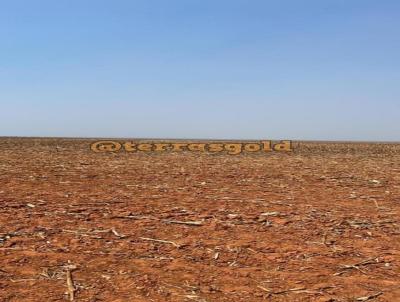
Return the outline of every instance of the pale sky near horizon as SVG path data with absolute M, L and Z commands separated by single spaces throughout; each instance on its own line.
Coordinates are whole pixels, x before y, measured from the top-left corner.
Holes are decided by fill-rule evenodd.
M 390 0 L 278 0 L 141 0 L 68 0 L 0 1 L 0 136 L 139 137 L 162 138 L 288 139 L 335 140 L 400 141 L 400 1 Z

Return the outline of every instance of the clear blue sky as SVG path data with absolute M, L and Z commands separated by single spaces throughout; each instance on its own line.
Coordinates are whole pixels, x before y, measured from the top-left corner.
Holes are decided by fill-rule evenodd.
M 166 137 L 171 138 L 250 138 L 345 140 L 400 140 L 400 0 L 189 0 L 24 0 L 0 1 L 0 136 Z

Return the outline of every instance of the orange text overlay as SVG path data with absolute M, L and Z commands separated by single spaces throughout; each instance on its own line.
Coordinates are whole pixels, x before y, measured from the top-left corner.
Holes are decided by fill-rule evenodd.
M 284 140 L 279 142 L 267 141 L 240 143 L 212 142 L 207 143 L 189 142 L 186 143 L 182 142 L 137 142 L 129 141 L 125 142 L 109 141 L 98 141 L 91 144 L 91 150 L 98 153 L 101 152 L 118 152 L 122 151 L 129 152 L 194 152 L 221 153 L 226 153 L 232 155 L 237 155 L 243 153 L 252 153 L 271 152 L 275 151 L 280 152 L 289 152 L 293 150 L 291 141 Z

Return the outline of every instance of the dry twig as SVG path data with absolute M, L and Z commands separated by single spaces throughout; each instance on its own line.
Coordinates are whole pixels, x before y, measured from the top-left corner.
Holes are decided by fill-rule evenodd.
M 368 296 L 357 298 L 356 301 L 362 301 L 362 302 L 371 300 L 376 298 L 384 294 L 382 293 L 384 292 L 381 292 Z
M 203 222 L 201 221 L 180 221 L 168 220 L 163 221 L 170 224 L 178 224 L 194 226 L 202 226 L 203 224 Z
M 333 275 L 338 276 L 339 276 L 343 274 L 347 271 L 353 269 L 355 269 L 359 271 L 364 274 L 367 274 L 359 267 L 365 266 L 370 264 L 374 264 L 379 263 L 378 260 L 378 258 L 371 258 L 352 265 L 346 265 L 342 266 L 342 271 L 338 272 Z
M 178 248 L 182 247 L 178 244 L 172 241 L 162 240 L 150 238 L 142 237 L 139 238 L 146 241 L 151 241 L 161 243 L 170 244 Z
M 76 288 L 75 288 L 72 276 L 72 271 L 76 269 L 77 267 L 74 265 L 68 264 L 66 267 L 66 275 L 67 289 L 70 301 L 74 301 L 75 300 L 75 296 Z

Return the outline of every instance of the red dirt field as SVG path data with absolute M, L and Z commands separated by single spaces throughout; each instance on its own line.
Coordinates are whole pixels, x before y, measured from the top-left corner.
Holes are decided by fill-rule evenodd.
M 0 143 L 0 301 L 116 301 L 188 301 L 207 302 L 220 301 L 400 301 L 400 144 L 371 144 L 295 143 L 295 152 L 240 155 L 189 153 L 94 153 L 89 150 L 91 140 L 1 138 Z

